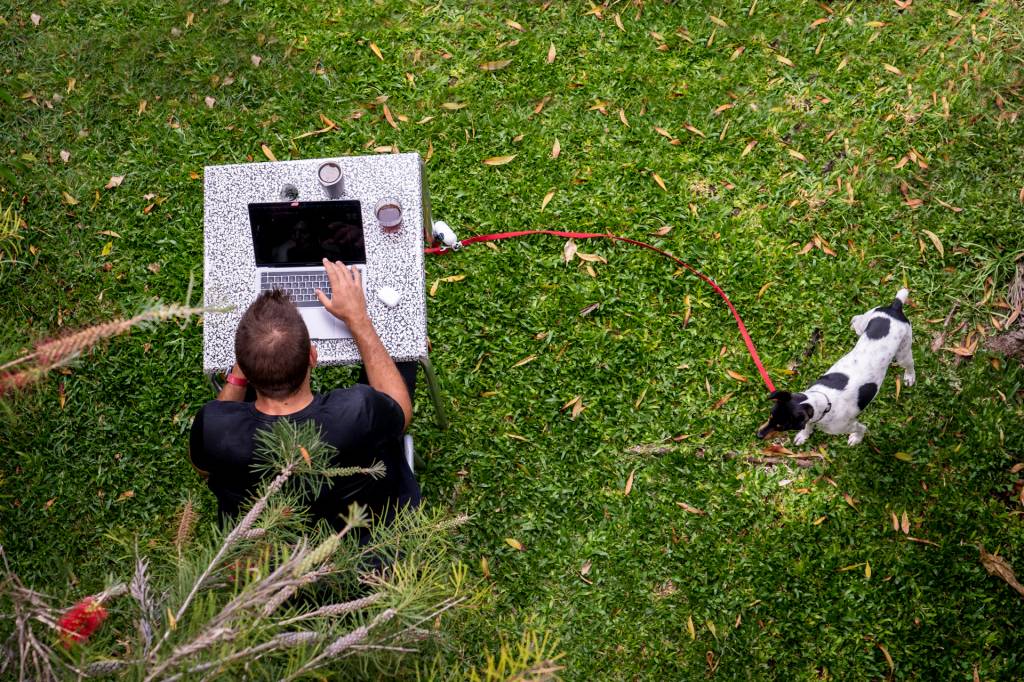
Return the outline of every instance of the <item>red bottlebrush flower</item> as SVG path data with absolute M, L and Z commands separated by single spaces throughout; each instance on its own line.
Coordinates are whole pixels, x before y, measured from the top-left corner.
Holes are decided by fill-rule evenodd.
M 102 604 L 89 595 L 83 599 L 70 609 L 58 622 L 64 646 L 69 649 L 71 644 L 84 641 L 97 629 L 106 618 L 108 614 Z

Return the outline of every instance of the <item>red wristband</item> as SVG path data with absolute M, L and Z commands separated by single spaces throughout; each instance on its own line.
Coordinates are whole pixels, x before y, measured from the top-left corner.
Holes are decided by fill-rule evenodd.
M 235 376 L 230 372 L 225 375 L 225 381 L 235 386 L 244 387 L 248 386 L 248 381 L 244 378 Z

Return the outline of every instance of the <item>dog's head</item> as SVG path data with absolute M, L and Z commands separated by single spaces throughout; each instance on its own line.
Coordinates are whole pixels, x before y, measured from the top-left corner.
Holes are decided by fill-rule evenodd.
M 760 427 L 757 432 L 757 437 L 761 439 L 767 438 L 776 432 L 802 430 L 813 415 L 813 408 L 806 401 L 806 396 L 800 393 L 795 394 L 785 391 L 773 391 L 768 397 L 776 402 L 767 422 Z

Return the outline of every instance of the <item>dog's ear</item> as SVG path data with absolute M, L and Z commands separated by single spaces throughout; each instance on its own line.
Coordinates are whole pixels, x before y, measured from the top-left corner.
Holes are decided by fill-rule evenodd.
M 807 403 L 801 403 L 799 408 L 804 416 L 808 419 L 812 418 L 814 413 L 813 407 Z
M 770 399 L 782 402 L 788 402 L 791 398 L 791 393 L 787 391 L 783 391 L 775 390 L 770 393 L 768 397 Z
M 851 320 L 851 327 L 857 336 L 863 335 L 867 326 L 869 315 L 867 314 L 855 315 Z

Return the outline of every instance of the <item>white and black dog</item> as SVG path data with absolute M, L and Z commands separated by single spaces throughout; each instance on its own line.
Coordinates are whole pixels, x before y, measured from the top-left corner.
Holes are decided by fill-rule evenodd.
M 911 387 L 916 380 L 912 351 L 912 329 L 902 309 L 908 295 L 908 289 L 901 289 L 889 306 L 876 308 L 852 318 L 851 325 L 859 339 L 854 349 L 838 361 L 806 391 L 794 394 L 784 391 L 773 391 L 768 397 L 776 401 L 768 421 L 758 429 L 757 436 L 763 439 L 777 431 L 800 430 L 793 440 L 797 446 L 806 442 L 816 428 L 829 434 L 849 434 L 848 444 L 852 446 L 861 443 L 867 428 L 856 419 L 876 395 L 892 361 L 904 369 L 903 384 Z

